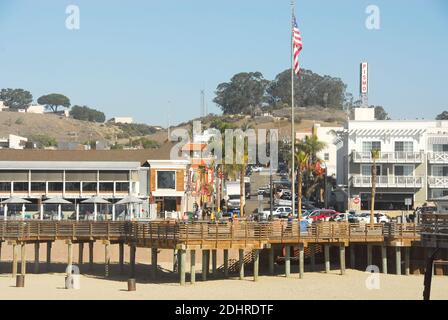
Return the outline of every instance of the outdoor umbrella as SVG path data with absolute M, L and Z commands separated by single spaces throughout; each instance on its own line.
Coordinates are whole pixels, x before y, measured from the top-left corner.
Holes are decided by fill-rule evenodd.
M 12 197 L 8 199 L 1 202 L 0 203 L 5 205 L 4 210 L 4 220 L 7 220 L 7 205 L 10 204 L 22 204 L 22 219 L 24 219 L 25 213 L 25 204 L 31 203 L 31 201 L 18 197 Z
M 98 196 L 95 196 L 88 199 L 81 201 L 81 203 L 94 204 L 94 219 L 96 222 L 97 218 L 97 205 L 100 204 L 110 204 L 110 202 Z
M 140 204 L 144 201 L 133 195 L 128 195 L 122 199 L 115 204 L 126 204 L 128 207 L 128 211 L 129 211 L 131 215 L 131 220 L 132 218 L 132 212 L 130 209 L 130 205 L 136 204 Z M 133 211 L 133 206 L 132 209 Z
M 57 204 L 58 206 L 58 219 L 60 222 L 62 213 L 61 206 L 63 204 L 72 204 L 71 202 L 60 197 L 53 197 L 55 198 L 50 198 L 42 202 L 42 203 L 47 204 Z M 43 212 L 41 209 L 41 221 L 43 217 Z

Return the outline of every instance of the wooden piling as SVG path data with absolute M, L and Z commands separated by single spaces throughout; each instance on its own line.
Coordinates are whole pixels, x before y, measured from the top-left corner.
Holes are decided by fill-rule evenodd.
M 288 245 L 286 245 L 285 248 L 285 275 L 286 277 L 290 277 L 290 251 L 291 247 Z
M 381 247 L 382 266 L 382 272 L 385 274 L 387 274 L 387 246 L 383 245 Z
M 213 277 L 215 277 L 217 276 L 216 272 L 217 274 L 217 251 L 218 250 L 214 249 L 212 251 L 212 271 Z
M 47 241 L 46 248 L 46 270 L 47 272 L 51 271 L 51 257 L 52 243 L 51 241 Z
M 94 267 L 94 256 L 93 252 L 94 248 L 94 241 L 90 241 L 89 244 L 89 270 L 92 271 L 93 271 Z
M 26 274 L 26 243 L 22 243 L 21 246 L 21 275 L 25 276 Z
M 136 246 L 135 244 L 131 244 L 130 247 L 130 268 L 131 266 L 130 275 L 131 273 L 130 278 L 135 278 L 135 274 L 136 258 Z
M 224 271 L 224 277 L 227 278 L 228 276 L 228 267 L 229 257 L 229 253 L 228 249 L 224 249 L 223 255 L 224 263 L 224 267 L 223 265 Z
M 324 245 L 324 252 L 325 268 L 325 272 L 328 273 L 330 272 L 330 246 L 328 245 Z
M 373 262 L 372 261 L 372 255 L 373 249 L 372 251 L 372 246 L 371 244 L 367 244 L 367 266 L 371 266 Z
M 341 275 L 345 275 L 346 271 L 345 254 L 345 244 L 340 244 L 339 251 L 340 269 L 340 273 Z
M 244 249 L 239 249 L 239 279 L 242 280 L 244 279 Z
M 302 243 L 300 244 L 299 245 L 299 278 L 302 279 L 304 278 L 304 244 Z
M 404 248 L 405 252 L 405 275 L 409 276 L 410 274 L 410 247 L 406 247 Z
M 202 268 L 201 273 L 202 277 L 202 281 L 206 281 L 207 279 L 207 250 L 202 250 Z
M 13 243 L 12 247 L 13 251 L 13 255 L 12 270 L 12 277 L 15 278 L 16 278 L 17 274 L 18 265 L 17 248 L 17 244 L 15 243 Z
M 34 245 L 34 273 L 37 274 L 39 273 L 39 266 L 40 260 L 39 258 L 40 244 L 39 242 L 35 242 Z
M 259 251 L 260 250 L 256 249 L 254 250 L 253 251 L 253 260 L 254 266 L 253 264 L 254 272 L 254 281 L 258 281 L 259 273 Z
M 315 257 L 316 245 L 312 244 L 309 245 L 310 259 L 310 265 L 311 271 L 313 271 L 314 272 L 316 268 L 315 267 Z
M 110 262 L 111 258 L 110 253 L 110 243 L 109 241 L 105 241 L 105 276 L 106 278 L 109 277 Z
M 397 246 L 395 248 L 396 272 L 397 275 L 401 275 L 401 247 Z
M 73 261 L 73 246 L 71 240 L 67 240 L 68 252 L 67 262 L 68 268 L 67 276 L 71 275 L 72 271 Z
M 83 263 L 83 256 L 84 242 L 79 242 L 78 246 L 79 250 L 78 257 L 78 264 L 80 267 Z
M 180 281 L 180 285 L 183 286 L 185 285 L 186 275 L 186 250 L 182 249 L 180 249 L 178 250 L 179 256 L 179 262 L 178 260 L 179 265 Z
M 119 242 L 119 258 L 120 274 L 124 274 L 124 242 Z
M 158 249 L 156 248 L 151 248 L 151 262 L 152 266 L 151 270 L 152 278 L 155 280 L 157 276 L 158 262 Z
M 195 267 L 196 261 L 196 252 L 195 250 L 191 250 L 190 253 L 190 283 L 193 284 L 195 283 L 196 275 L 196 271 Z
M 275 269 L 274 262 L 274 248 L 272 245 L 271 248 L 268 249 L 269 253 L 269 273 L 270 275 L 274 275 Z

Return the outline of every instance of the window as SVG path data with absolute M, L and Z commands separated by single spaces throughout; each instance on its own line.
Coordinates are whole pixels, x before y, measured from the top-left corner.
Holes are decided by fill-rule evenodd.
M 362 165 L 361 168 L 361 172 L 362 176 L 370 176 L 372 175 L 371 170 L 372 170 L 372 166 L 370 165 Z M 381 165 L 376 165 L 376 172 L 377 176 L 380 176 L 381 174 Z
M 329 153 L 324 153 L 324 159 L 325 161 L 329 161 L 330 158 Z
M 80 182 L 66 182 L 65 184 L 65 188 L 66 192 L 80 192 Z
M 410 165 L 395 165 L 394 168 L 395 176 L 413 176 L 414 168 L 414 166 Z
M 13 189 L 16 192 L 28 192 L 28 182 L 14 182 Z
M 101 183 L 100 181 L 99 186 L 100 193 L 101 192 L 113 192 L 113 183 L 111 182 L 103 182 Z
M 129 191 L 129 183 L 127 182 L 116 182 L 116 192 L 124 192 L 128 193 Z
M 413 146 L 413 142 L 411 141 L 396 141 L 395 144 L 395 152 L 412 152 L 414 151 Z
M 83 192 L 88 191 L 96 192 L 97 190 L 97 183 L 95 182 L 83 182 L 82 189 L 83 187 Z
M 439 198 L 448 196 L 448 190 L 444 189 L 433 189 L 432 192 L 432 198 Z
M 31 191 L 34 192 L 45 192 L 46 190 L 46 186 L 45 182 L 31 182 Z
M 48 191 L 51 192 L 62 192 L 63 190 L 63 183 L 61 182 L 48 182 Z
M 432 169 L 432 174 L 433 176 L 442 177 L 447 177 L 448 175 L 448 166 L 433 166 Z
M 362 144 L 362 152 L 370 152 L 374 150 L 382 151 L 381 150 L 381 141 L 363 141 Z
M 11 183 L 9 182 L 0 182 L 0 192 L 8 192 L 8 194 L 11 190 Z
M 175 171 L 157 171 L 157 188 L 160 189 L 175 189 Z
M 448 152 L 448 144 L 433 144 L 433 152 Z

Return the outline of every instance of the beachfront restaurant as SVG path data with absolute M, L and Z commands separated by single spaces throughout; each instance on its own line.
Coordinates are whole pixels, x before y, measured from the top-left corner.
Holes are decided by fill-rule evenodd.
M 0 219 L 5 220 L 30 219 L 47 220 L 94 220 L 99 221 L 149 219 L 148 185 L 149 177 L 147 167 L 142 167 L 140 162 L 136 161 L 53 161 L 0 161 Z

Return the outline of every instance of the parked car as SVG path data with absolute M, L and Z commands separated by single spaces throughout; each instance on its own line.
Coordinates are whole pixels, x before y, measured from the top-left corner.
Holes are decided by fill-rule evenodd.
M 338 213 L 336 214 L 330 218 L 330 221 L 345 221 L 350 222 L 352 221 L 349 221 L 354 219 L 354 215 L 350 213 Z
M 375 217 L 374 223 L 386 223 L 390 222 L 390 218 L 385 214 L 380 212 L 376 212 L 375 214 L 374 212 L 374 219 Z M 356 222 L 365 223 L 370 223 L 370 212 L 365 212 L 363 213 L 356 217 Z
M 339 213 L 334 210 L 324 209 L 317 209 L 319 210 L 315 210 L 310 214 L 308 215 L 307 220 L 310 224 L 311 223 L 315 221 L 329 221 L 331 217 Z
M 287 218 L 290 213 L 291 215 L 292 209 L 293 208 L 286 206 L 281 206 L 273 208 L 272 212 L 273 218 Z M 264 210 L 262 213 L 262 220 L 263 220 L 267 219 L 270 215 L 271 214 L 270 210 Z

